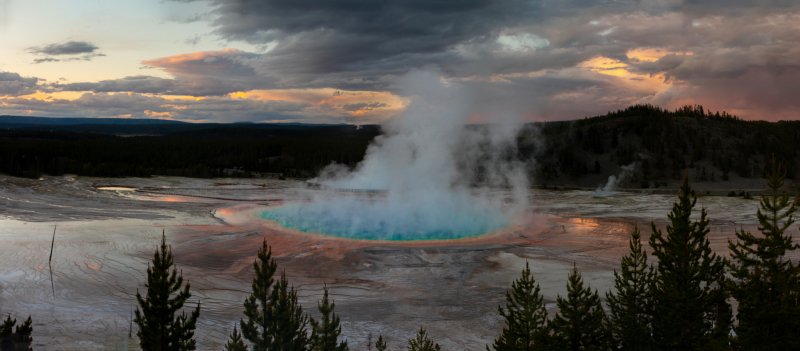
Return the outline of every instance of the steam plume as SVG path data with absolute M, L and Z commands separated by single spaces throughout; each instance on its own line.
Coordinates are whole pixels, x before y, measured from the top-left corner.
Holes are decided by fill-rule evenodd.
M 315 192 L 309 202 L 289 205 L 264 213 L 264 217 L 299 230 L 326 233 L 349 238 L 403 240 L 467 237 L 486 233 L 509 225 L 515 215 L 527 206 L 527 180 L 523 163 L 517 160 L 516 139 L 520 126 L 516 116 L 492 116 L 493 124 L 469 125 L 472 109 L 469 89 L 442 80 L 436 75 L 425 71 L 408 74 L 401 82 L 404 95 L 412 98 L 406 113 L 384 125 L 384 135 L 377 137 L 368 149 L 363 161 L 352 171 L 340 165 L 329 165 L 315 181 L 330 188 L 350 191 Z
M 635 162 L 628 165 L 620 166 L 620 172 L 616 175 L 610 175 L 607 180 L 604 186 L 597 188 L 594 193 L 595 196 L 607 196 L 613 194 L 616 190 L 620 184 L 626 181 L 635 173 L 639 163 Z

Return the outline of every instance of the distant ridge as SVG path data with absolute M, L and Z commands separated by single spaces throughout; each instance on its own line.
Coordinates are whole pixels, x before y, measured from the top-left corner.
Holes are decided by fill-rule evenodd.
M 163 125 L 188 124 L 185 122 L 171 120 L 151 119 L 103 118 L 71 117 L 36 117 L 22 116 L 0 115 L 0 126 L 64 126 L 87 125 Z
M 363 125 L 359 126 L 340 124 L 282 123 L 237 122 L 222 123 L 218 122 L 200 122 L 196 123 L 170 120 L 139 118 L 135 119 L 115 118 L 57 117 L 41 117 L 0 115 L 0 131 L 4 130 L 10 133 L 26 131 L 31 132 L 50 132 L 83 133 L 120 136 L 154 136 L 177 135 L 209 136 L 213 135 L 244 136 L 266 135 L 284 132 L 319 132 L 328 133 L 338 131 L 346 133 L 352 129 L 357 130 L 361 128 L 373 132 L 379 127 L 374 125 Z

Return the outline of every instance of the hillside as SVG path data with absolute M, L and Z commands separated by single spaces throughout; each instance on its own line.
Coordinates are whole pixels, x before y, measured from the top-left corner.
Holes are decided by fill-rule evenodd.
M 800 121 L 784 121 L 773 123 L 762 121 L 745 121 L 724 113 L 708 113 L 700 106 L 689 106 L 671 112 L 653 106 L 639 105 L 600 116 L 571 121 L 542 123 L 526 132 L 521 141 L 524 155 L 534 155 L 537 165 L 533 170 L 537 183 L 595 187 L 601 184 L 611 175 L 623 176 L 622 187 L 649 188 L 675 184 L 685 172 L 693 183 L 702 183 L 701 188 L 739 188 L 759 183 L 765 168 L 773 156 L 786 167 L 787 178 L 797 180 L 800 175 L 800 155 L 797 150 L 800 143 Z M 542 144 L 536 141 L 537 136 L 542 139 Z

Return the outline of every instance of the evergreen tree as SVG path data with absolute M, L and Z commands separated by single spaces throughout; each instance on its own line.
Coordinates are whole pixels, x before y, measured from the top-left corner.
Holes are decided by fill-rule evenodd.
M 246 299 L 244 303 L 244 312 L 245 318 L 240 323 L 243 335 L 252 345 L 254 351 L 269 351 L 273 341 L 273 337 L 271 333 L 270 325 L 273 321 L 273 307 L 270 298 L 274 282 L 273 276 L 277 268 L 277 265 L 271 255 L 271 249 L 264 240 L 262 246 L 258 253 L 254 266 L 255 274 L 252 284 L 252 292 Z
M 698 220 L 694 221 L 690 218 L 697 199 L 684 177 L 680 190 L 678 199 L 668 217 L 670 221 L 666 237 L 653 223 L 650 244 L 658 261 L 653 290 L 654 307 L 653 332 L 656 348 L 664 350 L 697 350 L 705 348 L 712 340 L 714 336 L 727 335 L 727 331 L 719 330 L 724 327 L 719 323 L 724 315 L 729 313 L 729 307 L 725 299 L 725 293 L 719 282 L 724 273 L 724 263 L 711 249 L 707 236 L 709 223 L 705 209 L 702 209 Z
M 308 343 L 306 332 L 307 317 L 302 313 L 302 309 L 298 302 L 296 291 L 290 288 L 284 272 L 276 283 L 273 278 L 277 266 L 271 255 L 271 249 L 264 241 L 254 264 L 255 274 L 252 285 L 253 291 L 247 298 L 244 303 L 246 319 L 241 321 L 242 333 L 247 340 L 251 342 L 254 351 L 298 351 L 307 349 Z
M 32 320 L 30 316 L 20 325 L 16 324 L 16 319 L 12 319 L 10 315 L 0 325 L 0 350 L 5 351 L 32 351 Z
M 376 350 L 377 351 L 386 351 L 387 349 L 387 344 L 385 340 L 382 336 L 380 334 L 375 344 Z
M 647 262 L 647 254 L 642 248 L 639 230 L 637 226 L 632 233 L 629 243 L 630 252 L 622 258 L 619 272 L 615 270 L 614 277 L 615 293 L 607 292 L 606 298 L 609 309 L 609 319 L 614 343 L 619 350 L 638 350 L 643 351 L 652 350 L 652 294 L 651 290 L 654 274 L 653 269 Z
M 732 295 L 738 302 L 738 325 L 736 329 L 737 342 L 743 350 L 800 350 L 800 309 L 798 303 L 800 272 L 797 265 L 789 259 L 788 254 L 797 252 L 799 246 L 793 242 L 792 235 L 786 231 L 794 224 L 794 214 L 798 206 L 785 192 L 781 192 L 784 176 L 782 170 L 774 162 L 768 178 L 769 194 L 762 196 L 757 214 L 761 235 L 755 235 L 742 229 L 736 232 L 737 241 L 728 243 L 731 254 L 729 264 L 732 277 L 731 284 Z
M 279 351 L 305 351 L 308 347 L 308 338 L 306 332 L 306 327 L 308 323 L 307 316 L 303 314 L 302 309 L 298 301 L 296 292 L 293 287 L 290 287 L 286 278 L 285 272 L 283 272 L 280 279 L 276 283 L 271 295 L 274 320 L 272 325 L 273 335 L 273 341 L 272 350 Z
M 318 321 L 312 318 L 310 322 L 312 327 L 311 342 L 311 350 L 316 351 L 344 351 L 348 350 L 347 341 L 338 342 L 338 339 L 341 333 L 341 328 L 339 318 L 334 312 L 335 303 L 329 300 L 329 295 L 328 288 L 324 286 L 324 293 L 322 301 L 317 306 L 322 318 Z
M 32 351 L 32 320 L 30 316 L 20 325 L 16 325 L 14 333 L 15 350 L 20 351 Z
M 225 351 L 247 351 L 247 347 L 244 342 L 241 335 L 235 326 L 233 331 L 230 335 L 229 339 L 225 346 Z
M 575 265 L 569 277 L 567 288 L 567 298 L 557 297 L 558 312 L 550 324 L 552 332 L 552 346 L 546 349 L 551 350 L 568 350 L 572 351 L 583 350 L 610 350 L 610 344 L 611 338 L 606 319 L 597 290 L 592 292 L 588 286 L 584 286 L 582 278 Z
M 175 269 L 171 248 L 167 246 L 164 233 L 162 231 L 162 239 L 160 247 L 155 251 L 153 259 L 147 270 L 147 293 L 145 298 L 137 291 L 136 297 L 139 305 L 135 311 L 135 322 L 138 327 L 137 335 L 140 340 L 140 345 L 143 351 L 172 351 L 195 350 L 194 330 L 200 311 L 200 304 L 187 316 L 182 310 L 184 304 L 191 296 L 189 283 L 183 284 L 182 275 Z M 181 311 L 180 315 L 176 315 L 177 311 Z
M 733 312 L 731 307 L 727 300 L 730 294 L 729 289 L 716 289 L 710 296 L 713 305 L 712 312 L 709 317 L 713 323 L 711 332 L 703 349 L 709 351 L 729 351 L 733 349 L 731 334 L 733 327 Z M 715 286 L 725 287 L 727 278 L 723 274 L 718 279 Z
M 421 327 L 414 338 L 408 340 L 408 351 L 440 351 L 441 349 L 439 345 L 433 342 L 427 334 L 427 331 Z
M 499 313 L 505 320 L 505 325 L 500 336 L 494 341 L 493 348 L 498 351 L 541 350 L 547 332 L 546 327 L 547 312 L 545 308 L 539 284 L 535 281 L 527 261 L 520 278 L 512 283 L 511 290 L 506 292 L 506 307 L 498 307 Z

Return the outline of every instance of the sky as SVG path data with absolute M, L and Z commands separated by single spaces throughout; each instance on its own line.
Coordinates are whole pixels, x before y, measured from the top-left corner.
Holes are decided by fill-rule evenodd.
M 155 118 L 202 122 L 237 122 L 380 123 L 401 114 L 415 97 L 399 84 L 407 74 L 422 71 L 465 89 L 471 121 L 490 122 L 500 114 L 513 114 L 527 121 L 577 119 L 644 103 L 670 108 L 700 103 L 708 110 L 727 111 L 745 119 L 800 120 L 800 1 L 788 0 L 351 0 L 0 0 L 0 114 L 61 117 Z

